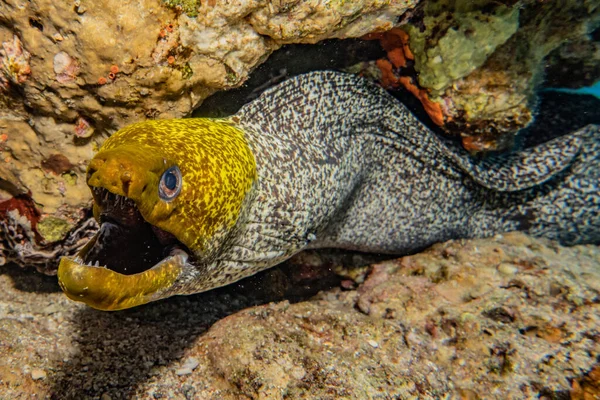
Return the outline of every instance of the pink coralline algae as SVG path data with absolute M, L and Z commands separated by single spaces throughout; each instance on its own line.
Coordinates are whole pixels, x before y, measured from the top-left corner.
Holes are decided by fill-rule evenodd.
M 30 53 L 23 49 L 20 39 L 15 35 L 12 41 L 3 42 L 0 51 L 0 62 L 4 79 L 0 79 L 0 85 L 4 81 L 5 85 L 9 81 L 16 84 L 20 84 L 26 81 L 31 72 L 30 66 L 29 65 Z
M 75 135 L 80 138 L 87 138 L 91 136 L 94 132 L 94 130 L 86 119 L 82 117 L 80 117 L 77 121 L 75 127 Z
M 63 51 L 61 51 L 54 56 L 54 63 L 53 68 L 56 75 L 56 80 L 61 83 L 66 83 L 74 81 L 79 71 L 79 64 L 76 59 L 73 58 Z

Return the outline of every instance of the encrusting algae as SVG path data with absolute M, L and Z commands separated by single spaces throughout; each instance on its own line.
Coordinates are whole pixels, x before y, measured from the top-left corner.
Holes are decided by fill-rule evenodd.
M 356 76 L 332 72 L 316 72 L 293 78 L 270 90 L 228 119 L 196 119 L 144 121 L 124 128 L 110 137 L 88 166 L 87 181 L 94 196 L 94 214 L 102 228 L 75 258 L 62 258 L 57 277 L 67 296 L 99 309 L 118 310 L 174 295 L 196 293 L 225 285 L 271 267 L 305 249 L 332 248 L 394 254 L 415 252 L 437 242 L 455 238 L 483 237 L 516 229 L 569 244 L 595 242 L 600 238 L 600 196 L 598 192 L 600 139 L 599 126 L 591 126 L 525 151 L 480 159 L 471 158 L 464 150 L 442 142 L 384 90 Z
M 365 39 L 370 40 L 375 39 L 379 39 L 383 48 L 387 53 L 387 58 L 382 58 L 376 61 L 377 66 L 381 72 L 382 78 L 382 85 L 387 88 L 397 88 L 402 86 L 407 90 L 421 102 L 425 110 L 433 122 L 439 126 L 443 126 L 446 120 L 451 121 L 452 117 L 444 115 L 440 102 L 431 100 L 427 89 L 419 87 L 411 76 L 397 76 L 396 72 L 398 69 L 407 67 L 407 60 L 414 61 L 415 57 L 409 46 L 408 35 L 403 29 L 395 28 L 387 32 L 367 35 Z

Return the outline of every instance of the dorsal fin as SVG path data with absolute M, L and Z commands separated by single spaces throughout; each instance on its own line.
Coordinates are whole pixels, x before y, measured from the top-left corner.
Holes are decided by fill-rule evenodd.
M 501 192 L 517 191 L 527 189 L 540 184 L 550 179 L 568 167 L 572 161 L 579 152 L 585 137 L 591 134 L 594 126 L 588 126 L 570 134 L 555 139 L 532 148 L 516 152 L 494 155 L 479 159 L 469 156 L 467 152 L 462 149 L 449 149 L 449 157 L 466 173 L 479 184 L 489 189 Z

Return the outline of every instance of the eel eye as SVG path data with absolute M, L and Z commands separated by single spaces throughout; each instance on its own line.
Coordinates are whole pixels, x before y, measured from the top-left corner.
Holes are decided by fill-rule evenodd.
M 172 200 L 180 194 L 182 183 L 182 176 L 181 172 L 177 166 L 173 166 L 166 170 L 161 177 L 159 184 L 159 195 L 162 200 L 168 201 Z

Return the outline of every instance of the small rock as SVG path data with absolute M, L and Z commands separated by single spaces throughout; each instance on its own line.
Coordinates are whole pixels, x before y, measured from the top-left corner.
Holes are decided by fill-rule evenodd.
M 295 367 L 290 370 L 290 374 L 293 378 L 298 380 L 299 381 L 305 378 L 306 374 L 306 370 L 305 369 L 298 366 L 299 367 Z
M 67 53 L 63 51 L 61 51 L 54 56 L 53 63 L 53 68 L 56 75 L 57 81 L 61 83 L 67 83 L 73 81 L 78 73 L 80 68 L 78 62 Z
M 42 314 L 47 315 L 51 315 L 56 313 L 62 310 L 62 308 L 60 304 L 52 303 L 47 306 L 43 308 L 40 312 Z
M 199 365 L 199 361 L 195 358 L 193 357 L 189 357 L 184 363 L 181 368 L 176 370 L 175 374 L 179 376 L 187 375 L 191 374 L 194 369 Z
M 492 309 L 484 311 L 483 315 L 495 321 L 505 323 L 511 323 L 515 321 L 515 317 L 514 313 L 510 308 L 504 307 L 497 307 Z
M 92 128 L 90 124 L 85 118 L 81 117 L 77 120 L 74 130 L 76 136 L 80 138 L 89 138 L 94 132 L 94 128 Z
M 351 280 L 347 279 L 348 280 L 342 280 L 340 284 L 343 289 L 345 289 L 350 290 L 355 288 L 356 286 L 355 282 Z
M 33 380 L 41 380 L 46 378 L 47 376 L 47 374 L 44 370 L 40 369 L 33 369 L 31 372 L 31 376 Z
M 378 348 L 379 346 L 379 345 L 376 341 L 372 340 L 368 340 L 367 343 L 374 348 Z
M 187 368 L 180 368 L 182 369 L 177 369 L 175 372 L 176 375 L 181 376 L 188 375 L 192 373 L 192 370 Z
M 482 284 L 475 286 L 468 294 L 471 299 L 475 299 L 480 298 L 484 296 L 492 290 L 492 287 L 488 284 Z
M 518 267 L 513 264 L 507 263 L 501 263 L 497 268 L 498 272 L 499 272 L 503 275 L 508 277 L 512 276 L 518 272 Z

